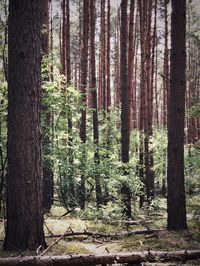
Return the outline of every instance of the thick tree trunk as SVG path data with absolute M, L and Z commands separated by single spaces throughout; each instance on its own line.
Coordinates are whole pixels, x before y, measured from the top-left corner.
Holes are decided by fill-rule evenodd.
M 186 81 L 185 77 L 186 59 L 186 0 L 180 0 L 178 3 L 176 0 L 172 0 L 171 34 L 171 60 L 170 83 L 170 95 L 168 125 L 168 167 L 167 171 L 168 193 L 167 203 L 168 211 L 167 228 L 170 230 L 174 230 L 187 229 L 186 218 L 185 187 L 184 189 L 184 130 L 185 108 L 185 97 Z
M 103 265 L 121 263 L 131 263 L 131 265 L 138 265 L 143 262 L 164 262 L 177 261 L 194 260 L 200 258 L 200 250 L 185 250 L 181 251 L 173 251 L 169 252 L 157 251 L 150 251 L 127 253 L 112 253 L 106 254 L 88 255 L 82 254 L 84 255 L 57 256 L 47 257 L 49 256 L 37 257 L 24 257 L 8 258 L 4 258 L 0 259 L 0 265 L 3 266 L 34 265 L 43 266 L 41 265 L 62 266 L 66 266 L 68 265 L 73 266 L 88 265 L 86 266 L 95 265 Z
M 35 250 L 41 245 L 46 246 L 44 237 L 43 226 L 42 201 L 41 157 L 41 141 L 40 116 L 41 68 L 40 70 L 41 59 L 41 22 L 40 15 L 41 7 L 38 0 L 31 1 L 23 0 L 19 1 L 11 0 L 9 3 L 9 50 L 8 48 L 9 64 L 8 95 L 8 166 L 7 189 L 7 220 L 6 233 L 4 245 L 4 250 Z

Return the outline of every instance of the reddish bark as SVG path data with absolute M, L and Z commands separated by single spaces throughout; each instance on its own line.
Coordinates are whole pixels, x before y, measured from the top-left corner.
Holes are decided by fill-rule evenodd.
M 127 164 L 129 161 L 129 155 L 130 135 L 130 118 L 129 114 L 130 110 L 129 103 L 129 97 L 128 80 L 127 47 L 127 40 L 128 34 L 127 30 L 128 26 L 127 15 L 127 0 L 122 0 L 121 5 L 121 16 L 120 39 L 120 48 L 121 52 L 120 57 L 120 65 L 121 87 L 121 150 L 121 159 L 123 164 Z M 130 189 L 126 183 L 123 183 L 121 188 L 122 198 L 124 206 L 124 210 L 123 211 L 126 218 L 131 218 L 131 194 Z M 128 174 L 124 168 L 124 175 Z

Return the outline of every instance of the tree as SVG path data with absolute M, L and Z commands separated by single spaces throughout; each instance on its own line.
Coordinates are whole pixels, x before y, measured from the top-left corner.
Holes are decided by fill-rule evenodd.
M 52 124 L 52 116 L 51 111 L 50 111 L 48 106 L 43 104 L 42 108 L 45 115 L 44 123 L 45 123 L 44 127 L 42 128 L 43 132 L 43 154 L 45 158 L 44 160 L 43 158 L 43 207 L 45 211 L 50 211 L 53 201 L 54 184 L 53 179 L 53 164 L 51 159 L 49 155 L 51 154 L 52 147 L 51 128 L 52 127 L 48 126 Z M 42 44 L 42 53 L 44 61 L 45 61 L 49 54 L 49 0 L 45 0 L 41 2 L 41 6 L 42 30 L 42 36 L 41 40 Z M 43 81 L 49 81 L 50 76 L 49 73 L 48 67 L 45 66 L 45 70 L 43 73 Z M 44 96 L 45 92 L 43 92 Z
M 101 29 L 100 34 L 100 45 L 99 64 L 99 75 L 98 94 L 98 106 L 99 108 L 104 110 L 105 112 L 106 106 L 106 50 L 106 40 L 105 31 L 106 27 L 105 22 L 105 0 L 102 0 L 101 3 L 101 18 L 100 25 Z
M 106 110 L 108 113 L 111 105 L 111 97 L 110 80 L 110 0 L 108 0 L 107 3 L 107 39 L 106 56 L 106 89 Z
M 114 108 L 117 109 L 119 108 L 120 98 L 120 68 L 119 70 L 120 63 L 120 59 L 119 44 L 120 40 L 119 36 L 120 36 L 119 30 L 120 26 L 120 8 L 119 8 L 116 16 L 115 23 L 115 39 L 114 56 Z
M 83 31 L 82 39 L 81 58 L 81 63 L 80 68 L 81 74 L 80 81 L 80 89 L 82 97 L 82 105 L 80 127 L 80 138 L 83 145 L 82 159 L 82 163 L 83 167 L 84 168 L 86 161 L 85 147 L 86 141 L 86 101 L 87 103 L 86 97 L 87 75 L 88 55 L 88 46 L 89 26 L 89 0 L 84 0 L 83 3 L 83 21 L 82 25 Z M 85 209 L 85 177 L 84 170 L 81 176 L 80 201 L 81 209 Z
M 69 187 L 69 193 L 70 203 L 73 207 L 73 202 L 75 198 L 75 189 L 73 173 L 73 164 L 74 160 L 73 149 L 73 130 L 72 115 L 72 111 L 69 105 L 67 106 L 68 112 L 67 110 L 68 117 L 67 117 L 68 137 L 68 150 L 69 148 L 68 155 L 68 162 L 70 166 L 72 166 L 70 170 L 68 171 Z M 71 82 L 71 61 L 70 54 L 71 50 L 70 43 L 71 36 L 70 35 L 70 5 L 69 0 L 66 0 L 66 66 L 67 86 L 70 86 Z M 67 92 L 67 97 L 69 98 L 68 94 Z
M 93 139 L 95 147 L 94 158 L 95 165 L 98 170 L 98 168 L 100 163 L 99 148 L 99 128 L 98 121 L 97 102 L 97 98 L 96 77 L 96 67 L 95 60 L 96 62 L 95 51 L 95 21 L 96 23 L 95 14 L 95 3 L 97 3 L 93 0 L 90 0 L 90 81 L 89 86 L 92 92 L 91 91 L 92 98 L 93 118 Z M 96 170 L 95 177 L 96 202 L 98 207 L 99 207 L 102 202 L 102 194 L 99 176 L 99 172 L 100 171 Z
M 168 115 L 168 166 L 167 173 L 168 193 L 167 204 L 168 210 L 167 228 L 170 230 L 174 230 L 187 229 L 186 216 L 185 190 L 184 185 L 184 130 L 185 108 L 185 99 L 186 81 L 185 77 L 186 61 L 186 0 L 179 0 L 181 1 L 172 0 L 171 32 L 171 59 L 170 82 L 170 93 Z
M 46 247 L 43 229 L 42 198 L 41 159 L 41 141 L 40 118 L 40 108 L 41 74 L 40 64 L 41 62 L 41 26 L 40 13 L 41 7 L 38 0 L 29 1 L 23 0 L 18 1 L 12 0 L 9 3 L 9 33 L 8 42 L 9 46 L 8 50 L 9 64 L 8 91 L 8 164 L 7 191 L 7 220 L 6 233 L 4 245 L 4 250 L 34 250 L 40 246 Z
M 121 5 L 121 17 L 120 40 L 121 49 L 120 60 L 120 64 L 121 86 L 121 150 L 122 148 L 121 155 L 121 159 L 123 164 L 127 164 L 129 161 L 129 155 L 130 133 L 130 119 L 129 100 L 128 77 L 127 79 L 128 74 L 127 61 L 127 35 L 128 37 L 127 30 L 127 0 L 122 0 Z M 124 214 L 127 218 L 131 217 L 131 194 L 130 189 L 126 183 L 122 183 L 122 189 L 121 189 L 124 206 Z M 125 168 L 124 170 L 124 174 L 127 174 Z
M 61 56 L 61 74 L 65 75 L 66 73 L 66 33 L 67 35 L 66 26 L 66 1 L 64 0 L 62 0 L 61 5 L 62 12 L 61 33 L 60 32 L 61 36 L 61 52 L 60 50 Z
M 168 57 L 169 59 L 168 52 L 168 12 L 168 0 L 165 0 L 164 3 L 164 23 L 165 27 L 164 40 L 164 55 L 163 74 L 163 126 L 166 126 L 167 124 L 167 110 L 169 94 L 169 62 Z

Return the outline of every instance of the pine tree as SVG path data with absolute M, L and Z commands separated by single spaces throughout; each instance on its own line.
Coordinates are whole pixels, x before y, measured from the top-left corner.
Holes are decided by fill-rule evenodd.
M 168 187 L 167 210 L 168 211 L 167 226 L 168 230 L 176 230 L 187 229 L 186 218 L 186 204 L 185 199 L 184 176 L 184 131 L 185 109 L 185 100 L 186 80 L 185 76 L 186 62 L 186 0 L 179 0 L 181 1 L 172 0 L 171 32 L 171 51 L 170 88 L 170 92 L 168 116 L 168 158 L 167 181 Z
M 9 37 L 8 42 L 9 46 L 8 50 L 9 64 L 8 91 L 8 165 L 7 188 L 7 220 L 6 233 L 4 245 L 4 250 L 36 250 L 39 246 L 46 247 L 43 229 L 42 198 L 41 157 L 40 103 L 41 81 L 41 26 L 40 13 L 41 9 L 40 2 L 35 0 L 31 1 L 23 0 L 19 1 L 11 0 L 9 3 Z

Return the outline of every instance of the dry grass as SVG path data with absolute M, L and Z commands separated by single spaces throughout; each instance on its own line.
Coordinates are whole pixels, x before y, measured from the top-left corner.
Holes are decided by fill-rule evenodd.
M 137 236 L 132 236 L 117 240 L 107 239 L 103 239 L 97 240 L 83 236 L 66 238 L 61 240 L 46 253 L 46 255 L 79 254 L 77 253 L 90 254 L 95 253 L 116 252 L 138 251 L 149 250 L 169 250 L 192 249 L 200 249 L 200 221 L 197 219 L 191 219 L 188 223 L 189 227 L 189 231 L 172 232 L 166 231 L 159 232 L 158 234 L 150 236 L 141 235 Z M 85 229 L 94 232 L 109 232 L 116 233 L 126 229 L 120 225 L 109 225 L 108 223 L 87 221 L 72 217 L 59 217 L 66 211 L 58 207 L 54 207 L 52 210 L 52 214 L 47 216 L 45 219 L 45 223 L 47 227 L 45 227 L 45 233 L 46 235 L 50 234 L 47 228 L 54 234 L 63 234 L 66 230 L 81 231 Z M 166 224 L 166 220 L 165 217 L 157 220 L 150 225 L 150 228 L 165 228 Z M 4 228 L 3 221 L 0 221 L 0 235 L 1 243 L 3 243 L 4 233 Z M 0 256 L 4 257 L 20 255 L 17 253 L 11 253 L 0 251 Z M 47 238 L 47 242 L 50 246 L 56 239 L 54 238 Z M 140 229 L 145 227 L 131 226 L 130 229 Z M 29 255 L 31 253 L 25 253 L 25 255 Z

